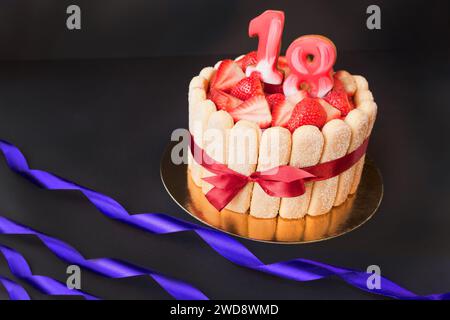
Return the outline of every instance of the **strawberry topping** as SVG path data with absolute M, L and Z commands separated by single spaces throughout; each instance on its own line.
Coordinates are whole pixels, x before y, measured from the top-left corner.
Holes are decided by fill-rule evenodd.
M 250 77 L 246 77 L 241 80 L 232 88 L 230 94 L 242 100 L 246 100 L 254 96 L 260 95 L 264 95 L 263 87 L 259 77 L 257 73 L 253 73 Z
M 245 71 L 249 65 L 257 65 L 257 54 L 255 50 L 236 60 L 222 60 L 210 82 L 208 98 L 214 102 L 218 110 L 225 110 L 233 117 L 234 121 L 245 120 L 251 121 L 257 124 L 262 128 L 266 128 L 270 126 L 280 126 L 288 128 L 291 132 L 303 125 L 313 125 L 321 129 L 329 120 L 343 118 L 356 106 L 350 92 L 353 87 L 352 78 L 349 78 L 349 74 L 343 71 L 334 75 L 334 87 L 322 98 L 314 98 L 309 96 L 306 90 L 300 90 L 291 96 L 285 96 L 283 90 L 283 84 L 274 85 L 262 82 L 259 72 L 254 72 L 246 78 Z M 277 68 L 284 73 L 284 79 L 291 72 L 286 57 L 279 56 Z
M 272 119 L 269 106 L 264 96 L 260 95 L 257 95 L 245 101 L 240 105 L 232 109 L 228 109 L 229 114 L 233 117 L 234 121 L 245 120 L 251 121 L 257 124 L 262 128 L 266 128 L 270 126 Z
M 292 132 L 297 128 L 304 125 L 313 125 L 321 129 L 325 124 L 327 120 L 327 114 L 324 109 L 321 105 L 316 99 L 307 97 L 301 101 L 295 106 L 290 119 L 287 124 L 287 128 Z
M 279 100 L 278 104 L 274 105 L 272 111 L 272 126 L 279 126 L 286 127 L 288 122 L 291 117 L 295 104 L 293 104 L 288 100 L 284 99 L 286 100 L 280 101 Z
M 285 96 L 284 95 L 280 93 L 278 93 L 274 94 L 266 95 L 266 99 L 268 103 L 271 110 L 273 110 L 275 106 L 284 101 L 285 100 Z
M 256 65 L 257 63 L 257 52 L 255 51 L 253 51 L 247 54 L 243 57 L 236 61 L 236 62 L 244 72 L 249 65 Z
M 242 79 L 246 76 L 237 63 L 231 60 L 223 60 L 220 65 L 217 71 L 214 79 L 211 84 L 213 88 L 222 90 L 223 91 L 228 91 L 234 86 Z
M 221 90 L 216 89 L 212 88 L 209 93 L 208 98 L 209 99 L 214 102 L 218 110 L 225 110 L 232 109 L 240 105 L 242 102 L 241 100 Z
M 342 116 L 346 116 L 353 108 L 348 96 L 347 93 L 338 86 L 336 90 L 334 89 L 329 92 L 324 98 L 324 100 L 340 111 Z
M 333 119 L 337 119 L 341 118 L 341 113 L 339 110 L 328 103 L 323 99 L 318 99 L 318 101 L 322 106 L 327 115 L 327 122 Z

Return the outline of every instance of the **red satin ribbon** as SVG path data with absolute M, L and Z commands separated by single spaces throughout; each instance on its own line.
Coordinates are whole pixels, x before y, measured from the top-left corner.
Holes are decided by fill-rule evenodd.
M 292 166 L 284 165 L 260 172 L 255 172 L 248 176 L 241 174 L 214 160 L 202 149 L 197 145 L 192 136 L 191 143 L 191 151 L 196 162 L 209 171 L 216 175 L 202 179 L 214 186 L 205 196 L 209 202 L 219 211 L 223 209 L 237 194 L 247 183 L 252 182 L 258 183 L 261 187 L 268 195 L 276 197 L 296 197 L 305 193 L 305 182 L 317 181 L 329 179 L 342 173 L 353 166 L 366 152 L 369 140 L 369 137 L 354 151 L 340 158 L 334 160 L 308 167 L 302 168 L 297 168 Z

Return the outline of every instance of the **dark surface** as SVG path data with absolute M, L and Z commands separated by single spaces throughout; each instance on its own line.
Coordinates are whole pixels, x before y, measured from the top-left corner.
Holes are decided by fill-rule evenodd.
M 286 16 L 282 49 L 286 50 L 293 40 L 303 34 L 323 34 L 333 40 L 340 52 L 350 50 L 395 50 L 408 48 L 412 50 L 450 49 L 450 2 L 443 0 L 347 0 L 343 1 L 327 0 L 175 0 L 125 0 L 2 0 L 0 4 L 0 59 L 54 59 L 77 58 L 125 58 L 206 54 L 229 54 L 254 50 L 257 39 L 249 40 L 247 36 L 248 22 L 266 9 L 285 10 Z M 81 7 L 81 30 L 69 31 L 66 27 L 66 9 L 72 3 Z M 367 6 L 377 4 L 381 9 L 381 30 L 371 31 L 366 28 Z
M 173 130 L 187 125 L 187 87 L 189 79 L 204 66 L 213 64 L 219 57 L 204 56 L 131 60 L 107 60 L 44 62 L 0 62 L 0 137 L 17 145 L 27 156 L 32 167 L 47 170 L 112 196 L 124 205 L 130 213 L 161 212 L 198 223 L 178 207 L 164 190 L 159 175 L 159 160 Z M 370 264 L 380 265 L 383 275 L 421 294 L 450 290 L 449 177 L 447 167 L 450 160 L 448 145 L 450 135 L 448 130 L 450 73 L 447 54 L 435 52 L 426 57 L 398 52 L 374 52 L 347 52 L 340 55 L 337 67 L 366 75 L 379 106 L 379 114 L 369 151 L 383 174 L 385 186 L 385 196 L 378 213 L 366 225 L 344 236 L 320 243 L 287 246 L 240 240 L 266 263 L 301 257 L 364 270 Z M 186 233 L 163 236 L 151 235 L 105 218 L 78 192 L 52 191 L 42 190 L 9 170 L 2 159 L 0 165 L 0 214 L 67 241 L 81 251 L 87 258 L 116 257 L 189 281 L 211 298 L 278 298 L 282 299 L 317 298 L 325 299 L 344 298 L 370 299 L 375 298 L 334 279 L 329 279 L 305 283 L 283 280 L 237 267 L 215 253 L 194 234 Z M 82 289 L 104 298 L 138 298 L 149 299 L 170 297 L 150 279 L 143 277 L 110 281 L 86 271 L 82 275 Z M 53 276 L 65 282 L 65 266 L 35 238 L 20 236 L 0 236 L 0 243 L 16 248 L 29 259 L 34 273 Z M 11 277 L 4 261 L 0 257 L 0 274 Z M 46 298 L 34 289 L 30 289 L 33 298 Z M 5 297 L 4 291 L 0 289 L 0 299 Z

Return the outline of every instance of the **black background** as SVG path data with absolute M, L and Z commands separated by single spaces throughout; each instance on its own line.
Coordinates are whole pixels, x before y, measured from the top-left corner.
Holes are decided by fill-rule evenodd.
M 385 184 L 385 196 L 379 211 L 369 223 L 345 236 L 315 244 L 285 246 L 241 240 L 266 263 L 301 257 L 359 269 L 375 263 L 381 267 L 383 275 L 421 294 L 448 291 L 450 287 L 449 178 L 448 119 L 450 115 L 449 4 L 445 1 L 377 1 L 291 1 L 287 2 L 213 1 L 10 1 L 0 3 L 0 137 L 17 145 L 28 157 L 32 167 L 47 170 L 112 196 L 124 205 L 130 213 L 162 212 L 192 221 L 168 196 L 159 178 L 159 160 L 173 129 L 187 126 L 187 84 L 202 67 L 213 64 L 220 58 L 253 50 L 258 42 L 246 36 L 249 19 L 269 8 L 286 10 L 283 49 L 299 35 L 310 33 L 326 34 L 338 47 L 337 68 L 367 77 L 379 107 L 379 113 L 369 152 L 381 170 Z M 301 283 L 276 278 L 237 267 L 216 254 L 196 236 L 190 233 L 161 236 L 150 235 L 105 218 L 78 192 L 43 191 L 10 171 L 4 161 L 0 161 L 0 214 L 66 241 L 81 251 L 86 258 L 109 257 L 120 258 L 189 281 L 211 298 L 222 299 L 370 299 L 377 298 L 332 279 Z M 108 299 L 143 299 L 170 298 L 156 283 L 144 277 L 111 281 L 84 270 L 82 274 L 82 289 Z M 65 266 L 35 238 L 22 236 L 0 236 L 0 243 L 11 246 L 25 255 L 35 274 L 49 275 L 65 282 Z M 68 31 L 65 26 L 66 6 L 73 3 L 79 4 L 82 11 L 82 31 Z M 370 31 L 365 25 L 368 4 L 379 4 L 382 11 L 382 30 Z M 13 278 L 1 256 L 0 274 Z M 21 282 L 38 299 L 48 298 Z M 7 297 L 0 289 L 0 298 Z

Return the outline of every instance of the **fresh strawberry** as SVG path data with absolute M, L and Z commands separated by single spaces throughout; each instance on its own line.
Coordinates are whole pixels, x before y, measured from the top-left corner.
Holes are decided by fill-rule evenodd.
M 284 95 L 280 93 L 275 93 L 277 94 L 271 94 L 266 96 L 266 99 L 268 103 L 271 110 L 273 110 L 273 108 L 276 104 L 277 105 L 285 100 L 285 96 Z
M 264 83 L 264 90 L 265 92 L 270 94 L 283 93 L 283 84 L 278 84 L 276 85 L 272 84 Z
M 246 100 L 254 96 L 259 95 L 264 95 L 264 91 L 258 74 L 253 72 L 252 75 L 241 80 L 232 88 L 230 94 L 242 100 Z
M 327 115 L 327 122 L 333 119 L 338 119 L 341 117 L 341 113 L 339 110 L 328 103 L 323 99 L 318 99 L 318 102 L 321 104 L 325 111 Z
M 253 52 L 248 53 L 243 57 L 236 61 L 236 62 L 241 68 L 244 72 L 249 65 L 256 65 L 257 63 L 257 52 L 255 51 L 251 51 Z
M 321 105 L 316 99 L 308 97 L 304 99 L 295 106 L 292 115 L 287 124 L 287 128 L 292 132 L 297 128 L 304 125 L 313 125 L 319 128 L 323 127 L 325 124 L 327 119 L 327 115 L 325 111 Z
M 286 98 L 294 105 L 298 104 L 301 101 L 305 98 L 308 97 L 308 92 L 305 90 L 300 90 L 291 95 Z
M 212 88 L 208 94 L 208 98 L 215 103 L 217 109 L 222 110 L 226 109 L 227 110 L 232 109 L 242 104 L 241 100 L 235 97 L 220 90 Z
M 345 93 L 345 89 L 343 84 L 340 80 L 335 78 L 334 81 L 333 85 L 333 89 L 331 90 L 338 91 L 344 91 Z
M 278 104 L 274 105 L 272 109 L 272 126 L 279 126 L 286 127 L 288 122 L 291 117 L 295 104 L 293 104 L 286 99 L 282 100 L 284 101 L 279 101 Z
M 324 98 L 324 100 L 340 111 L 342 116 L 345 116 L 353 109 L 348 96 L 345 90 L 341 90 L 339 87 L 336 89 L 334 89 L 327 93 L 327 94 Z
M 214 80 L 211 84 L 213 88 L 222 90 L 223 91 L 228 91 L 239 82 L 239 81 L 245 77 L 245 75 L 241 68 L 234 61 L 230 60 L 223 60 L 220 65 L 216 73 Z
M 335 86 L 336 88 L 336 81 L 338 84 L 338 86 L 342 88 L 348 95 L 352 96 L 356 93 L 357 87 L 356 82 L 351 74 L 346 71 L 342 70 L 341 71 L 337 71 L 334 75 Z
M 251 121 L 257 124 L 262 128 L 265 128 L 271 125 L 272 117 L 270 111 L 269 106 L 264 96 L 258 95 L 245 101 L 239 106 L 233 109 L 227 110 L 232 117 L 233 117 L 234 121 L 245 120 Z

